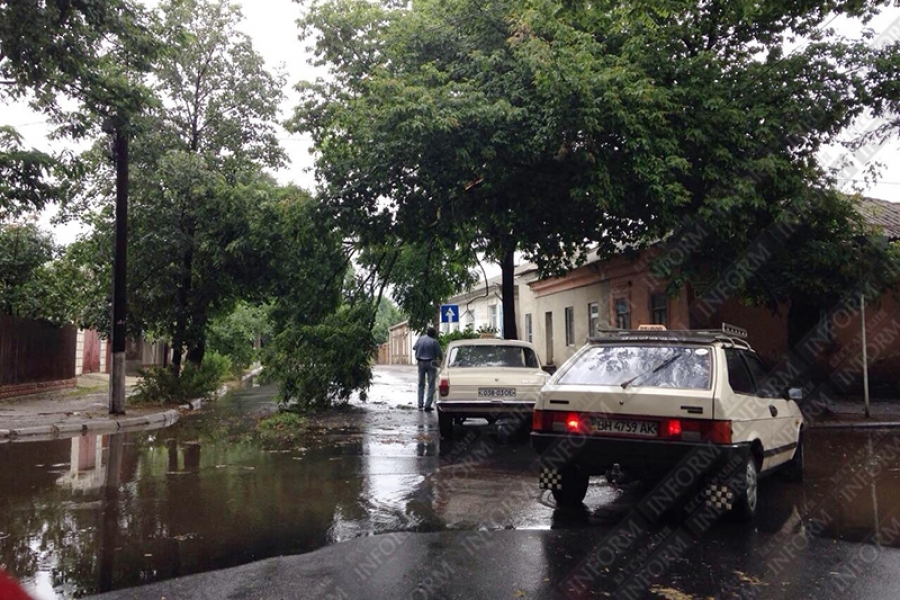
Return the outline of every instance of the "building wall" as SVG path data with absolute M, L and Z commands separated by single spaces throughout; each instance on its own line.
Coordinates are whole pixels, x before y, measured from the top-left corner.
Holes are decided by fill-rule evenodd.
M 85 330 L 79 329 L 77 334 L 76 347 L 75 351 L 76 355 L 75 366 L 75 377 L 82 375 L 83 371 L 83 361 L 85 342 Z
M 597 302 L 599 309 L 599 328 L 608 328 L 609 283 L 601 280 L 599 272 L 590 266 L 585 266 L 574 271 L 564 278 L 530 282 L 522 288 L 529 287 L 530 293 L 523 292 L 520 297 L 526 300 L 520 306 L 523 326 L 521 338 L 525 339 L 525 329 L 526 315 L 531 314 L 534 331 L 532 340 L 542 361 L 546 364 L 559 366 L 584 344 L 588 337 L 589 319 L 588 304 Z M 572 310 L 573 337 L 570 344 L 566 339 L 566 310 L 569 306 Z M 552 341 L 547 328 L 548 313 L 550 315 L 552 330 Z
M 390 328 L 389 333 L 389 351 L 388 362 L 391 364 L 414 364 L 414 357 L 412 347 L 414 343 L 413 335 L 408 326 L 407 322 L 403 322 Z
M 462 294 L 449 299 L 444 303 L 459 305 L 459 323 L 440 323 L 440 329 L 442 333 L 466 329 L 468 327 L 475 331 L 482 327 L 491 326 L 502 332 L 503 314 L 501 290 L 496 284 L 490 284 L 486 291 L 485 287 L 477 288 L 466 294 Z M 491 319 L 493 307 L 496 320 Z

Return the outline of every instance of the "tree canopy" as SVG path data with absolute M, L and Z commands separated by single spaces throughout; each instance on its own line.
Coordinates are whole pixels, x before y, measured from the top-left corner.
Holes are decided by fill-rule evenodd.
M 547 274 L 566 269 L 592 244 L 603 256 L 677 237 L 687 218 L 703 225 L 704 244 L 667 273 L 679 283 L 699 278 L 711 260 L 715 271 L 734 262 L 775 224 L 799 222 L 788 244 L 777 249 L 791 260 L 769 262 L 743 281 L 734 294 L 765 302 L 800 294 L 813 298 L 829 287 L 833 295 L 858 279 L 835 267 L 848 250 L 863 258 L 857 242 L 867 231 L 817 160 L 817 152 L 874 104 L 871 79 L 895 64 L 864 42 L 843 40 L 827 27 L 838 15 L 868 20 L 887 2 L 705 2 L 660 0 L 628 2 L 426 0 L 378 5 L 366 1 L 315 2 L 303 23 L 331 77 L 305 84 L 293 126 L 314 136 L 324 200 L 361 243 L 390 231 L 406 243 L 477 248 L 499 261 L 518 248 Z M 504 294 L 504 317 L 512 314 L 511 294 Z M 504 264 L 504 283 L 511 280 L 512 260 Z M 887 99 L 892 84 L 881 78 Z

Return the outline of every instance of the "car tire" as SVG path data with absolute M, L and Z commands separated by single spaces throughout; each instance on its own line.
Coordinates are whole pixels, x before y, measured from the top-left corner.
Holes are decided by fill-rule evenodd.
M 589 474 L 581 470 L 574 466 L 568 466 L 560 471 L 560 476 L 559 489 L 552 489 L 551 491 L 558 508 L 567 509 L 576 508 L 581 506 L 586 494 L 589 482 Z
M 782 470 L 782 475 L 785 480 L 793 482 L 803 482 L 804 459 L 803 440 L 803 433 L 801 432 L 798 437 L 798 444 L 796 450 L 792 459 L 785 464 Z
M 741 494 L 734 508 L 734 514 L 739 520 L 746 521 L 753 519 L 757 512 L 759 499 L 758 491 L 759 477 L 759 472 L 757 463 L 755 457 L 751 454 L 744 465 L 742 474 L 744 491 Z
M 443 411 L 439 406 L 437 410 L 438 414 L 438 421 L 440 437 L 446 440 L 451 440 L 453 437 L 453 417 L 449 414 Z

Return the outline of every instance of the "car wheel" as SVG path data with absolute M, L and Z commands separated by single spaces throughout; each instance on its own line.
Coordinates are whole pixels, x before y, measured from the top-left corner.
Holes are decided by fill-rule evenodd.
M 586 495 L 589 481 L 589 477 L 588 473 L 580 470 L 574 466 L 568 466 L 560 471 L 559 489 L 552 489 L 551 492 L 556 502 L 558 508 L 575 508 L 580 506 Z
M 449 440 L 453 438 L 453 419 L 451 415 L 444 412 L 438 407 L 437 411 L 438 413 L 438 421 L 440 438 Z
M 745 463 L 743 477 L 743 482 L 745 489 L 734 508 L 734 512 L 736 517 L 741 520 L 751 520 L 755 515 L 758 508 L 758 488 L 759 476 L 758 469 L 755 458 L 751 454 Z
M 803 482 L 804 455 L 803 444 L 803 436 L 802 431 L 798 437 L 798 444 L 794 455 L 790 461 L 785 464 L 782 471 L 783 479 L 794 482 Z

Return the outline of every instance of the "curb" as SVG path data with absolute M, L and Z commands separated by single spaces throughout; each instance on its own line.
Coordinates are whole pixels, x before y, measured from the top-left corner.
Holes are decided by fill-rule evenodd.
M 190 411 L 199 410 L 204 404 L 203 398 L 192 400 L 174 409 L 137 417 L 121 418 L 101 418 L 89 420 L 73 421 L 47 425 L 6 429 L 0 429 L 0 444 L 18 441 L 47 441 L 77 437 L 94 433 L 114 433 L 122 431 L 152 430 L 170 426 L 178 421 L 182 411 Z M 261 373 L 264 367 L 260 366 L 255 368 L 241 377 L 242 382 Z M 216 393 L 216 398 L 220 397 L 229 391 L 228 386 L 222 386 Z
M 114 433 L 127 430 L 153 430 L 169 426 L 178 421 L 180 417 L 179 411 L 173 409 L 158 413 L 136 417 L 117 419 L 102 419 L 87 421 L 77 421 L 43 426 L 25 427 L 6 430 L 0 430 L 0 443 L 19 441 L 26 437 L 28 441 L 45 441 L 78 437 L 94 433 Z
M 857 429 L 861 430 L 888 429 L 900 428 L 900 421 L 886 421 L 882 422 L 841 422 L 814 424 L 810 426 L 813 429 L 846 430 L 853 430 Z

